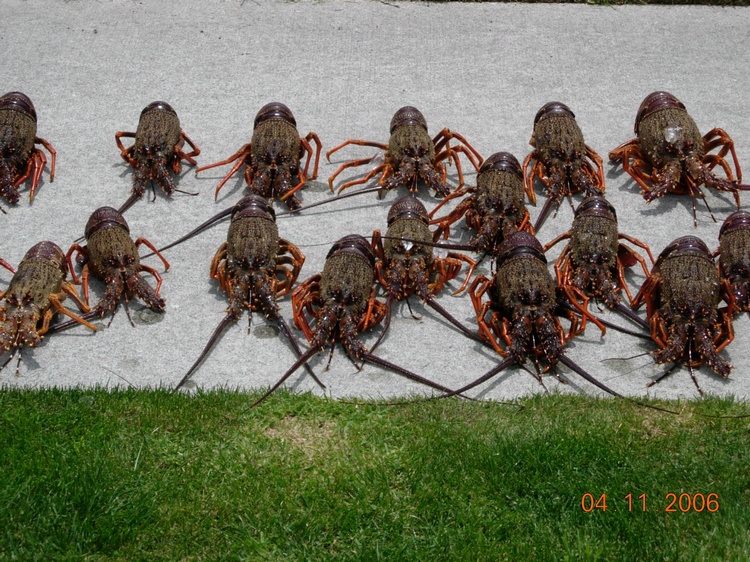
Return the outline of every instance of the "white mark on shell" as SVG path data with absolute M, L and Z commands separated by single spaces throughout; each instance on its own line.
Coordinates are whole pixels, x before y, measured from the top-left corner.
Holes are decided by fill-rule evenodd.
M 683 138 L 683 129 L 680 127 L 668 127 L 663 130 L 663 134 L 665 141 L 673 145 L 677 144 L 682 142 Z

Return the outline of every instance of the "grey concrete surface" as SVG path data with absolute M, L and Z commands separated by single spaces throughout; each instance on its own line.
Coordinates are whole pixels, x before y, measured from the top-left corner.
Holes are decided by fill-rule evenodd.
M 89 1 L 51 2 L 4 1 L 0 43 L 0 89 L 25 91 L 37 106 L 39 134 L 53 144 L 59 155 L 54 184 L 47 172 L 32 205 L 25 189 L 20 203 L 0 218 L 4 231 L 0 255 L 16 266 L 31 245 L 48 238 L 66 249 L 82 234 L 88 215 L 102 205 L 119 206 L 129 194 L 133 174 L 120 158 L 113 136 L 117 130 L 135 131 L 141 109 L 154 100 L 166 100 L 178 111 L 184 130 L 201 147 L 200 165 L 224 159 L 249 140 L 255 113 L 268 101 L 281 101 L 293 109 L 301 134 L 316 130 L 326 150 L 351 137 L 387 142 L 390 118 L 401 105 L 420 107 L 434 134 L 444 126 L 463 134 L 485 156 L 506 149 L 522 160 L 528 153 L 534 115 L 546 101 L 561 100 L 575 112 L 588 144 L 604 157 L 608 197 L 618 209 L 621 230 L 648 243 L 656 255 L 674 238 L 687 234 L 699 235 L 714 250 L 721 222 L 735 207 L 727 194 L 706 194 L 718 222 L 713 222 L 703 203 L 698 201 L 698 226 L 694 229 L 690 197 L 669 196 L 647 205 L 630 177 L 606 161 L 608 151 L 632 137 L 634 116 L 643 97 L 654 90 L 668 90 L 683 101 L 703 132 L 721 126 L 734 138 L 741 163 L 750 167 L 749 60 L 750 10 L 704 7 L 602 7 L 544 4 L 443 4 L 358 1 L 348 2 Z M 40 348 L 25 350 L 18 376 L 14 359 L 0 374 L 1 386 L 174 386 L 191 365 L 224 314 L 225 297 L 207 275 L 212 256 L 227 234 L 226 222 L 166 254 L 172 266 L 163 278 L 167 312 L 155 319 L 138 301 L 130 303 L 135 329 L 121 309 L 110 326 L 93 335 L 81 326 L 46 339 Z M 464 338 L 413 298 L 412 307 L 423 319 L 414 321 L 405 306 L 399 305 L 378 355 L 456 389 L 496 366 L 499 357 Z M 696 398 L 698 394 L 685 368 L 648 390 L 646 384 L 664 370 L 647 355 L 653 344 L 611 331 L 603 338 L 592 327 L 567 348 L 567 355 L 613 389 L 628 395 Z M 248 335 L 247 316 L 230 328 L 192 379 L 197 387 L 256 388 L 272 384 L 294 361 L 291 348 L 260 315 L 254 314 Z M 126 214 L 132 233 L 162 247 L 247 193 L 241 176 L 229 182 L 215 204 L 212 191 L 228 167 L 194 175 L 188 166 L 179 187 L 201 193 L 196 197 L 156 194 L 156 202 L 140 201 Z M 299 245 L 307 257 L 300 280 L 321 271 L 329 246 L 342 235 L 384 229 L 387 209 L 403 190 L 379 200 L 369 194 L 278 221 L 282 236 Z M 430 391 L 368 364 L 359 373 L 338 348 L 326 372 L 327 352 L 311 362 L 332 396 L 391 397 Z M 735 322 L 736 338 L 723 354 L 736 366 L 726 382 L 703 366 L 696 376 L 709 394 L 749 397 L 750 337 L 747 314 Z M 545 390 L 528 372 L 514 367 L 476 390 L 474 395 L 500 400 Z M 331 197 L 325 181 L 343 159 L 373 155 L 374 149 L 351 147 L 320 167 L 319 178 L 303 191 L 307 204 Z M 562 366 L 571 384 L 561 385 L 554 376 L 544 376 L 545 388 L 598 396 L 599 391 Z M 573 216 L 566 202 L 538 234 L 543 244 L 568 229 Z M 458 318 L 475 327 L 469 296 L 452 297 L 447 290 L 438 300 Z M 321 392 L 302 371 L 288 381 L 293 389 Z M 438 201 L 424 188 L 419 195 L 430 209 Z M 291 321 L 289 298 L 281 301 L 284 316 Z M 92 282 L 93 299 L 102 296 L 102 285 Z M 0 270 L 0 287 L 5 288 L 11 275 Z M 630 280 L 635 289 L 644 278 L 635 273 Z M 150 257 L 145 263 L 161 270 L 160 261 Z M 530 213 L 536 218 L 544 196 Z M 370 345 L 378 334 L 362 335 Z M 551 262 L 563 247 L 551 251 Z

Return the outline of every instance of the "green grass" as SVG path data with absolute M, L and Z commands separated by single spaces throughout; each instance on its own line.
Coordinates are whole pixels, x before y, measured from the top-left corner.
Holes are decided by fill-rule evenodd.
M 750 554 L 750 419 L 719 419 L 697 416 L 747 413 L 748 404 L 712 400 L 667 406 L 683 409 L 680 416 L 657 413 L 625 402 L 563 396 L 526 399 L 522 409 L 495 404 L 445 400 L 396 407 L 346 404 L 307 396 L 276 395 L 256 409 L 248 409 L 252 396 L 213 392 L 192 397 L 165 391 L 5 391 L 0 392 L 0 559 L 158 560 L 162 559 L 381 560 L 714 560 L 747 559 Z M 718 494 L 719 511 L 665 513 L 668 493 Z M 580 499 L 586 493 L 607 495 L 608 511 L 583 512 Z M 633 494 L 634 510 L 629 514 L 624 496 Z M 648 512 L 642 512 L 638 496 L 646 493 Z

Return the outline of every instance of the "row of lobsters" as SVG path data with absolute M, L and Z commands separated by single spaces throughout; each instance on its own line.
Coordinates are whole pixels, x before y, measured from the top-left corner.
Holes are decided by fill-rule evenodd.
M 621 164 L 641 188 L 647 202 L 669 193 L 688 193 L 694 198 L 704 198 L 701 186 L 732 193 L 739 208 L 739 191 L 750 189 L 741 183 L 741 171 L 732 139 L 723 129 L 715 128 L 703 136 L 682 102 L 667 92 L 657 91 L 643 99 L 635 120 L 635 138 L 610 151 L 609 159 Z M 350 144 L 380 148 L 384 154 L 343 163 L 328 180 L 332 191 L 335 178 L 346 169 L 368 165 L 372 167 L 362 177 L 341 184 L 339 192 L 378 176 L 377 188 L 384 192 L 405 184 L 414 192 L 418 181 L 423 181 L 441 197 L 452 196 L 446 181 L 446 164 L 455 163 L 461 188 L 464 182 L 459 153 L 464 154 L 478 171 L 482 158 L 461 134 L 443 128 L 433 139 L 429 137 L 425 118 L 417 108 L 407 106 L 397 111 L 391 121 L 389 143 L 350 139 L 325 153 L 327 157 Z M 308 180 L 316 178 L 322 145 L 316 132 L 300 138 L 292 112 L 283 103 L 271 102 L 256 114 L 251 141 L 224 160 L 198 168 L 197 172 L 234 162 L 233 166 L 216 188 L 216 196 L 230 177 L 245 166 L 244 176 L 251 191 L 268 198 L 281 198 L 292 211 L 302 208 L 296 193 Z M 535 205 L 534 178 L 541 181 L 549 198 L 534 227 L 538 230 L 552 205 L 575 192 L 601 195 L 604 191 L 602 158 L 587 144 L 571 110 L 560 102 L 549 102 L 537 112 L 530 142 L 534 149 L 523 162 L 525 195 Z M 169 196 L 177 190 L 173 175 L 180 175 L 182 160 L 194 166 L 200 150 L 181 128 L 175 109 L 165 102 L 152 102 L 142 111 L 136 132 L 117 132 L 114 138 L 124 160 L 134 167 L 132 197 L 119 210 L 123 212 L 145 193 L 147 183 L 152 180 Z M 34 197 L 47 160 L 38 143 L 51 154 L 50 181 L 54 179 L 56 152 L 46 140 L 37 136 L 37 115 L 32 100 L 18 91 L 0 96 L 0 192 L 10 204 L 19 201 L 18 187 L 31 176 L 30 200 Z M 125 148 L 122 138 L 134 138 L 134 144 Z M 725 178 L 713 173 L 718 166 Z M 313 173 L 308 170 L 314 155 Z
M 144 194 L 149 181 L 171 194 L 177 189 L 172 175 L 179 175 L 181 159 L 193 164 L 200 151 L 181 129 L 175 111 L 164 102 L 154 102 L 143 110 L 137 132 L 115 135 L 124 160 L 134 168 L 132 196 L 117 210 L 108 206 L 94 211 L 85 229 L 86 246 L 73 245 L 66 255 L 49 241 L 33 247 L 21 263 L 8 288 L 0 315 L 0 334 L 5 352 L 39 344 L 39 336 L 78 323 L 94 328 L 87 320 L 108 315 L 122 298 L 140 297 L 153 311 L 164 311 L 159 273 L 140 263 L 137 247 L 144 243 L 170 267 L 161 252 L 231 216 L 227 240 L 212 259 L 211 276 L 228 295 L 227 314 L 178 388 L 190 378 L 226 327 L 246 309 L 264 312 L 288 338 L 298 358 L 269 393 L 302 366 L 323 387 L 307 361 L 333 341 L 342 343 L 352 361 L 369 361 L 448 394 L 461 394 L 511 365 L 532 358 L 538 375 L 562 363 L 608 393 L 619 396 L 574 363 L 562 349 L 590 320 L 604 332 L 606 323 L 588 310 L 589 299 L 604 303 L 647 331 L 658 346 L 656 362 L 684 363 L 691 368 L 706 363 L 725 378 L 731 366 L 717 354 L 733 339 L 731 319 L 738 309 L 747 309 L 749 215 L 738 210 L 722 226 L 722 280 L 706 245 L 695 237 L 681 237 L 666 248 L 650 271 L 642 255 L 617 240 L 626 240 L 653 256 L 645 244 L 618 231 L 615 210 L 605 198 L 602 160 L 585 142 L 572 112 L 560 102 L 547 103 L 536 115 L 531 143 L 535 148 L 522 165 L 509 153 L 499 152 L 484 160 L 463 136 L 445 129 L 430 139 L 424 117 L 416 108 L 404 107 L 394 115 L 388 144 L 350 139 L 327 153 L 327 157 L 350 143 L 383 149 L 384 155 L 342 163 L 329 180 L 330 186 L 345 169 L 372 166 L 362 177 L 344 182 L 338 192 L 378 177 L 375 186 L 330 199 L 405 186 L 413 192 L 422 181 L 446 199 L 429 213 L 415 196 L 400 197 L 389 210 L 385 235 L 375 230 L 370 241 L 358 233 L 337 241 L 329 251 L 323 271 L 293 289 L 305 258 L 297 246 L 279 237 L 275 213 L 269 199 L 280 197 L 292 211 L 305 211 L 295 193 L 317 175 L 321 144 L 314 132 L 300 138 L 292 112 L 281 103 L 269 103 L 257 113 L 252 140 L 229 158 L 196 170 L 234 163 L 215 193 L 245 165 L 244 176 L 252 194 L 216 215 L 179 240 L 159 250 L 143 238 L 132 240 L 123 213 Z M 648 201 L 670 191 L 702 196 L 700 185 L 734 193 L 738 206 L 741 174 L 731 139 L 718 128 L 702 138 L 681 102 L 666 92 L 654 92 L 643 101 L 636 120 L 636 137 L 610 153 L 636 179 Z M 415 294 L 468 337 L 493 347 L 505 360 L 471 384 L 455 391 L 378 357 L 373 352 L 385 334 L 395 302 Z M 35 143 L 52 148 L 36 136 L 34 107 L 23 94 L 13 93 L 0 98 L 0 110 L 34 116 L 28 160 L 3 158 L 3 176 L 14 190 L 33 173 L 32 196 L 46 161 Z M 446 283 L 458 277 L 464 264 L 469 268 L 459 293 L 468 287 L 477 318 L 476 331 L 453 318 L 434 298 Z M 570 231 L 543 247 L 535 236 L 553 205 L 580 191 L 585 194 Z M 304 354 L 279 310 L 277 300 L 291 291 L 294 322 L 311 344 Z M 469 286 L 475 261 L 458 251 L 487 252 L 493 260 L 494 277 L 476 277 Z M 535 202 L 534 179 L 541 181 L 549 198 L 532 228 L 523 195 Z M 462 217 L 475 234 L 469 244 L 454 247 L 441 241 Z M 648 280 L 633 299 L 625 281 L 625 269 L 639 262 Z M 87 279 L 92 272 L 107 286 L 102 300 L 90 310 Z M 548 272 L 545 251 L 564 239 L 570 239 L 555 265 L 556 280 Z M 478 172 L 476 186 L 465 187 L 459 154 L 463 154 Z M 368 350 L 357 335 L 383 322 L 384 328 L 377 342 Z M 445 201 L 468 195 L 454 210 L 442 217 L 434 217 Z M 447 183 L 447 164 L 456 164 L 460 186 L 452 192 Z M 646 302 L 648 321 L 621 304 L 623 289 L 634 309 Z M 60 304 L 67 293 L 82 308 L 79 316 Z M 75 282 L 84 284 L 83 300 L 65 279 L 68 268 Z M 67 314 L 71 320 L 50 327 L 53 312 Z M 158 283 L 153 290 L 139 275 L 144 271 L 154 276 Z M 126 136 L 136 140 L 128 149 L 120 141 Z M 78 281 L 72 256 L 82 271 Z M 725 178 L 713 174 L 718 165 Z M 724 158 L 731 153 L 733 166 Z

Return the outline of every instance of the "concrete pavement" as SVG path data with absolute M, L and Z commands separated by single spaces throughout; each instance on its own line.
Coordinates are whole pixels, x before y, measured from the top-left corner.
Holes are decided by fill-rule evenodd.
M 653 90 L 669 90 L 685 104 L 703 133 L 720 126 L 734 138 L 740 162 L 750 168 L 749 56 L 750 10 L 743 8 L 637 6 L 596 8 L 588 5 L 343 2 L 91 1 L 43 3 L 12 0 L 4 3 L 0 47 L 0 90 L 21 90 L 32 98 L 38 114 L 38 134 L 57 148 L 58 166 L 54 183 L 50 183 L 47 169 L 33 205 L 24 190 L 20 203 L 0 218 L 5 227 L 0 256 L 16 266 L 31 245 L 49 238 L 66 250 L 80 235 L 91 212 L 102 205 L 120 206 L 131 190 L 132 170 L 121 160 L 113 138 L 116 131 L 135 131 L 141 109 L 154 100 L 167 100 L 178 112 L 184 131 L 201 147 L 200 165 L 224 159 L 249 140 L 256 111 L 268 101 L 282 101 L 294 111 L 301 135 L 316 130 L 326 150 L 351 137 L 387 143 L 390 118 L 399 107 L 413 104 L 424 113 L 433 135 L 443 127 L 462 133 L 484 156 L 506 149 L 522 161 L 531 148 L 528 144 L 536 111 L 549 100 L 565 102 L 575 113 L 588 144 L 604 157 L 608 199 L 617 207 L 621 230 L 648 243 L 656 256 L 676 236 L 696 234 L 715 250 L 721 221 L 735 208 L 731 196 L 706 193 L 717 222 L 712 221 L 703 203 L 698 201 L 698 226 L 694 229 L 690 197 L 668 196 L 647 205 L 629 176 L 605 160 L 608 152 L 633 136 L 633 123 L 640 101 Z M 226 222 L 166 254 L 172 266 L 163 278 L 167 313 L 156 318 L 138 302 L 131 303 L 134 329 L 121 309 L 111 326 L 92 336 L 83 326 L 47 339 L 39 349 L 25 350 L 18 377 L 14 361 L 0 372 L 0 384 L 8 386 L 174 386 L 191 365 L 225 313 L 225 297 L 207 275 L 212 256 L 226 236 Z M 464 338 L 413 297 L 414 321 L 405 306 L 399 306 L 378 355 L 456 389 L 495 366 L 499 357 Z M 653 344 L 610 331 L 603 339 L 592 326 L 568 348 L 567 355 L 611 388 L 628 395 L 696 398 L 698 393 L 684 368 L 649 390 L 645 385 L 662 371 L 647 354 Z M 255 388 L 271 384 L 295 361 L 288 343 L 257 313 L 248 332 L 245 318 L 229 329 L 192 380 L 198 387 Z M 198 196 L 156 194 L 156 202 L 140 201 L 125 215 L 133 233 L 162 247 L 247 193 L 241 176 L 228 182 L 215 204 L 212 191 L 229 167 L 194 175 L 188 166 L 179 187 Z M 379 200 L 369 194 L 278 221 L 282 236 L 299 245 L 307 257 L 300 280 L 320 271 L 330 244 L 345 234 L 385 229 L 386 210 L 403 190 Z M 326 371 L 327 353 L 311 363 L 334 396 L 390 397 L 426 392 L 425 388 L 368 365 L 359 373 L 339 350 Z M 703 366 L 696 376 L 708 394 L 750 396 L 750 321 L 745 314 L 735 322 L 736 338 L 723 354 L 736 366 L 727 382 Z M 514 367 L 476 390 L 478 396 L 501 400 L 544 390 L 529 373 Z M 343 159 L 371 156 L 375 149 L 350 147 L 320 167 L 319 178 L 302 192 L 307 204 L 331 197 L 325 181 Z M 565 202 L 538 234 L 543 244 L 569 228 L 573 215 Z M 438 301 L 462 321 L 475 326 L 469 296 L 452 297 L 447 290 Z M 601 392 L 563 367 L 569 386 L 545 375 L 546 388 L 596 395 Z M 288 382 L 298 390 L 320 391 L 301 371 Z M 425 188 L 419 196 L 429 209 L 438 202 Z M 282 300 L 283 314 L 291 322 L 289 298 Z M 545 199 L 541 194 L 531 216 L 535 219 Z M 6 287 L 11 275 L 0 271 L 0 287 Z M 149 257 L 147 264 L 161 270 L 159 261 Z M 94 298 L 101 296 L 101 285 L 93 284 Z M 364 336 L 371 345 L 377 333 Z M 643 275 L 630 277 L 637 286 Z M 489 274 L 486 261 L 479 273 Z

